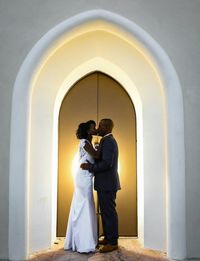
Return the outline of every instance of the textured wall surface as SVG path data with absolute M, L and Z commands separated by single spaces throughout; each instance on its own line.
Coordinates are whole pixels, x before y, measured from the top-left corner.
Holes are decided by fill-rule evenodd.
M 122 1 L 116 0 L 78 0 L 74 1 L 64 0 L 35 0 L 33 1 L 21 0 L 14 1 L 10 0 L 0 0 L 0 258 L 7 258 L 8 254 L 8 210 L 9 188 L 9 166 L 10 126 L 11 106 L 13 86 L 20 66 L 28 53 L 33 46 L 46 32 L 59 23 L 68 18 L 83 11 L 94 9 L 105 9 L 119 14 L 133 21 L 141 27 L 153 37 L 163 48 L 169 56 L 178 74 L 183 92 L 185 119 L 185 138 L 186 160 L 186 209 L 187 253 L 188 257 L 200 257 L 200 251 L 199 247 L 200 237 L 200 229 L 199 225 L 200 217 L 200 189 L 199 191 L 200 177 L 199 173 L 200 165 L 199 157 L 200 151 L 200 143 L 199 134 L 200 118 L 198 115 L 200 108 L 199 97 L 200 99 L 200 50 L 199 46 L 200 38 L 200 19 L 199 15 L 200 9 L 200 0 L 150 0 L 126 0 Z

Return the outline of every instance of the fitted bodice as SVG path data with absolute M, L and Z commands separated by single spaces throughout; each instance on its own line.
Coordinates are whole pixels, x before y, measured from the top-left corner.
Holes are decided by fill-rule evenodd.
M 89 162 L 94 163 L 94 159 L 93 158 L 84 148 L 86 142 L 90 143 L 89 142 L 89 141 L 85 139 L 81 139 L 80 141 L 79 148 L 79 162 L 82 163 L 89 161 Z

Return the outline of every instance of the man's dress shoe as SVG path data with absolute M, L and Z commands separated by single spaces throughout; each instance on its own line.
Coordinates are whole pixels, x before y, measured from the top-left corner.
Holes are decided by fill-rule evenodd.
M 113 251 L 118 249 L 118 245 L 112 245 L 109 244 L 105 245 L 101 247 L 100 247 L 99 251 L 101 252 L 99 253 L 104 253 Z

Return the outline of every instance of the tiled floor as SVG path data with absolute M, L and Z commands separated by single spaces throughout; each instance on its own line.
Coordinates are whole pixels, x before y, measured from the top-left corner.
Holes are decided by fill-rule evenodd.
M 109 253 L 103 254 L 99 253 L 98 250 L 94 253 L 88 254 L 80 254 L 76 252 L 70 251 L 64 251 L 63 247 L 64 239 L 62 238 L 57 240 L 57 244 L 55 244 L 52 248 L 42 252 L 33 254 L 28 261 L 70 261 L 68 260 L 77 261 L 117 261 L 115 260 L 124 261 L 152 261 L 154 260 L 165 261 L 169 260 L 166 257 L 165 253 L 160 252 L 147 249 L 143 249 L 140 245 L 137 239 L 133 239 L 121 238 L 119 240 L 119 249 L 115 251 Z

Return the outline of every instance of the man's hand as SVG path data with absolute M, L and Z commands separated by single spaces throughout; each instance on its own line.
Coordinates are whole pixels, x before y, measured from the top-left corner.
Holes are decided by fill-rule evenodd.
M 81 168 L 85 170 L 89 170 L 89 168 L 91 164 L 92 163 L 87 162 L 89 163 L 82 163 L 80 166 Z

